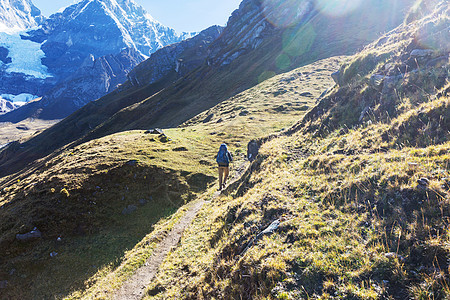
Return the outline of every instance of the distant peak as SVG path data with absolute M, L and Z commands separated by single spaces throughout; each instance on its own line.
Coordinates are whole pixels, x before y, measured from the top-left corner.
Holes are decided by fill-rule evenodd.
M 0 32 L 12 33 L 26 30 L 26 29 L 40 25 L 43 22 L 44 18 L 41 14 L 40 10 L 29 0 L 0 0 Z

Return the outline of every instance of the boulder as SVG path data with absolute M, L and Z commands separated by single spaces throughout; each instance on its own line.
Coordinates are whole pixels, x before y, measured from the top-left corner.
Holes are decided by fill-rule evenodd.
M 161 134 L 160 136 L 159 134 L 159 138 L 160 142 L 165 143 L 170 141 L 170 137 L 169 139 L 165 134 Z
M 384 80 L 386 76 L 377 74 L 375 74 L 370 77 L 370 85 L 375 88 L 379 88 L 383 83 Z
M 429 179 L 425 178 L 419 178 L 421 179 L 417 180 L 417 182 L 420 186 L 425 187 L 427 187 L 428 186 L 430 182 Z
M 176 148 L 175 148 L 171 151 L 180 152 L 185 152 L 189 150 L 185 147 L 178 147 Z
M 384 78 L 383 85 L 383 93 L 388 93 L 389 90 L 391 90 L 396 87 L 399 82 L 399 81 L 403 79 L 403 77 L 402 75 L 399 75 L 395 76 L 387 76 Z
M 258 141 L 254 140 L 253 140 L 249 142 L 247 148 L 247 158 L 250 160 L 248 161 L 252 161 L 255 159 L 259 152 L 260 145 Z
M 214 115 L 215 114 L 211 114 L 207 116 L 202 122 L 203 123 L 207 123 L 212 120 L 212 119 Z
M 411 57 L 422 57 L 431 56 L 434 52 L 433 50 L 427 49 L 414 49 L 410 54 Z
M 154 134 L 159 135 L 164 134 L 162 129 L 156 128 L 154 129 L 150 129 L 145 132 L 147 134 Z
M 447 64 L 448 64 L 449 60 L 449 56 L 440 56 L 442 57 L 438 57 L 427 62 L 426 66 L 427 68 L 434 67 L 441 67 Z
M 310 97 L 310 98 L 314 97 L 312 93 L 310 92 L 304 92 L 299 95 L 305 97 Z
M 27 126 L 23 124 L 19 124 L 21 125 L 16 126 L 16 129 L 26 131 L 30 130 L 31 129 Z
M 27 233 L 23 234 L 17 234 L 16 237 L 17 240 L 20 241 L 24 242 L 32 240 L 41 238 L 42 237 L 42 233 L 36 228 L 33 229 L 33 230 Z
M 334 81 L 337 85 L 340 85 L 341 78 L 341 74 L 340 71 L 337 71 L 333 73 L 332 72 L 331 76 Z

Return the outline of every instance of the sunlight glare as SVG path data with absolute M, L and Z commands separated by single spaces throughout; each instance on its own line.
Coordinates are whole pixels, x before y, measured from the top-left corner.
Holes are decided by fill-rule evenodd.
M 348 14 L 352 12 L 360 6 L 362 0 L 316 0 L 316 8 L 323 13 L 332 16 L 343 16 Z

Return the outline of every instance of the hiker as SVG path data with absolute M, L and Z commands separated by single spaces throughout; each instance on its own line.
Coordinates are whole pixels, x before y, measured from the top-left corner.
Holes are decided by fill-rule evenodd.
M 223 145 L 222 143 L 218 152 L 216 160 L 218 164 L 219 178 L 219 191 L 223 189 L 225 187 L 226 183 L 229 173 L 229 164 L 232 160 L 232 156 L 230 152 L 228 150 L 227 146 L 224 142 Z

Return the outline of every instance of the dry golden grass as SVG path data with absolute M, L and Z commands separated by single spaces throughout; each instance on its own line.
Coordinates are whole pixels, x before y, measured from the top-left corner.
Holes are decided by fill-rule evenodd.
M 329 75 L 337 69 L 343 58 L 332 58 L 273 78 L 225 103 L 223 107 L 212 109 L 216 116 L 204 124 L 201 116 L 187 126 L 163 130 L 169 141 L 162 141 L 159 135 L 147 134 L 143 131 L 130 131 L 114 134 L 73 147 L 66 147 L 32 165 L 25 171 L 2 179 L 3 189 L 0 196 L 2 226 L 1 245 L 7 252 L 7 263 L 2 265 L 2 272 L 9 280 L 10 289 L 6 290 L 7 295 L 17 295 L 24 298 L 37 297 L 102 298 L 126 280 L 151 254 L 162 233 L 168 231 L 184 211 L 175 212 L 179 207 L 201 195 L 209 198 L 211 191 L 202 194 L 216 178 L 215 156 L 218 146 L 223 142 L 228 143 L 238 165 L 244 160 L 248 141 L 288 128 L 311 108 L 322 92 L 334 84 Z M 6 245 L 15 239 L 13 235 L 31 230 L 36 225 L 44 234 L 43 241 L 22 246 L 14 241 L 12 247 Z M 138 210 L 130 216 L 120 214 L 129 205 L 138 205 Z M 48 254 L 56 248 L 58 253 L 57 259 L 50 259 Z M 57 235 L 63 235 L 64 244 L 54 244 Z M 21 275 L 30 278 L 24 290 Z M 11 277 L 6 274 L 14 267 L 17 275 Z M 141 207 L 138 202 L 145 199 L 147 204 Z M 222 118 L 223 122 L 216 123 L 217 118 Z M 249 114 L 240 112 L 249 109 Z M 37 256 L 40 263 L 35 263 Z M 305 92 L 310 94 L 298 95 Z
M 49 121 L 36 119 L 28 119 L 16 124 L 12 123 L 0 123 L 0 146 L 14 141 L 20 141 L 22 142 L 33 136 L 57 123 L 60 120 L 53 120 Z

